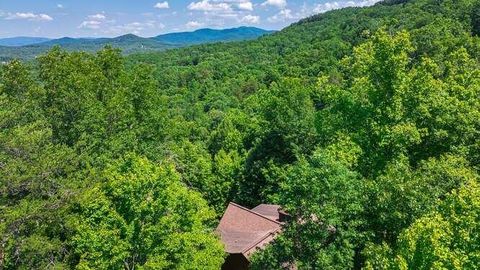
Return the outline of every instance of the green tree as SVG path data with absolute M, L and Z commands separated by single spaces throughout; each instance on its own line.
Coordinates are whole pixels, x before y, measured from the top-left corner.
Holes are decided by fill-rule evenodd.
M 354 267 L 355 247 L 362 238 L 359 228 L 364 222 L 361 217 L 365 198 L 364 196 L 361 177 L 350 169 L 346 162 L 350 158 L 339 158 L 343 157 L 352 157 L 358 154 L 355 149 L 359 148 L 345 140 L 341 144 L 348 145 L 343 153 L 337 152 L 334 148 L 317 150 L 310 159 L 301 159 L 290 168 L 285 176 L 286 180 L 282 183 L 278 201 L 292 217 L 287 224 L 281 236 L 266 251 L 256 255 L 253 265 L 255 269 L 279 269 L 283 266 L 294 264 L 301 269 L 345 269 Z
M 286 79 L 281 82 L 272 84 L 270 88 L 258 92 L 247 101 L 252 114 L 259 122 L 259 131 L 257 136 L 253 138 L 252 148 L 247 155 L 245 167 L 245 176 L 240 184 L 238 194 L 239 200 L 248 205 L 254 205 L 266 201 L 268 197 L 277 193 L 279 183 L 277 177 L 277 173 L 282 170 L 285 165 L 295 162 L 298 156 L 307 155 L 313 151 L 317 140 L 317 134 L 314 126 L 315 108 L 312 99 L 312 90 L 303 86 L 301 80 L 293 79 Z
M 1 269 L 11 269 L 66 268 L 65 263 L 69 255 L 68 248 L 65 242 L 65 237 L 69 232 L 65 225 L 65 211 L 80 183 L 76 181 L 76 171 L 78 167 L 78 159 L 72 150 L 64 145 L 57 145 L 52 142 L 52 132 L 41 110 L 42 90 L 30 76 L 28 69 L 18 62 L 14 61 L 2 67 L 3 71 L 0 82 L 0 263 Z
M 446 199 L 440 204 L 436 210 L 418 219 L 414 223 L 401 233 L 396 247 L 392 250 L 386 246 L 369 249 L 370 260 L 367 261 L 367 269 L 476 269 L 480 263 L 479 245 L 480 241 L 480 228 L 478 220 L 480 216 L 480 190 L 477 177 L 470 181 L 448 195 Z
M 461 48 L 456 50 L 449 55 L 443 64 L 443 69 L 431 59 L 423 58 L 419 64 L 412 62 L 411 55 L 414 51 L 408 33 L 404 32 L 392 36 L 381 30 L 367 42 L 355 48 L 353 56 L 344 59 L 344 69 L 342 79 L 333 81 L 331 77 L 323 77 L 319 80 L 320 98 L 326 107 L 317 114 L 317 125 L 318 133 L 327 144 L 339 132 L 348 134 L 362 149 L 363 153 L 358 168 L 365 177 L 376 177 L 388 163 L 403 156 L 407 157 L 410 163 L 415 164 L 430 157 L 437 157 L 450 152 L 458 152 L 462 155 L 466 154 L 475 163 L 478 157 L 475 153 L 477 140 L 478 120 L 480 113 L 480 104 L 477 98 L 480 80 L 477 61 L 471 57 L 465 49 Z
M 434 210 L 438 204 L 448 193 L 466 183 L 475 176 L 475 172 L 469 167 L 468 161 L 461 157 L 449 155 L 438 158 L 434 158 L 421 162 L 418 168 L 412 168 L 404 157 L 389 164 L 381 175 L 373 180 L 367 180 L 365 184 L 369 200 L 366 206 L 366 215 L 369 221 L 368 229 L 372 231 L 375 241 L 380 242 L 384 241 L 390 244 L 394 244 L 399 234 L 418 218 Z
M 210 228 L 215 215 L 200 194 L 189 189 L 181 182 L 180 177 L 171 165 L 166 164 L 158 166 L 143 158 L 129 156 L 112 164 L 94 180 L 97 184 L 84 194 L 74 209 L 77 218 L 70 220 L 70 226 L 76 231 L 71 243 L 78 260 L 78 269 L 135 269 L 219 269 L 223 261 L 224 252 L 221 244 Z

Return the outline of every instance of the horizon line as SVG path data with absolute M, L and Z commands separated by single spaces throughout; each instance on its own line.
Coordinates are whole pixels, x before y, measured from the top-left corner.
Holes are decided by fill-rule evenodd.
M 195 30 L 176 31 L 161 33 L 155 36 L 143 36 L 133 33 L 127 33 L 116 36 L 96 36 L 98 37 L 90 36 L 60 36 L 56 37 L 38 36 L 33 36 L 35 35 L 29 36 L 25 35 L 17 36 L 6 36 L 4 37 L 0 36 L 0 39 L 29 38 L 42 38 L 51 40 L 55 40 L 64 38 L 81 39 L 91 39 L 112 38 L 116 38 L 128 35 L 133 35 L 142 38 L 152 38 L 164 35 L 172 34 L 185 33 L 193 33 L 200 30 L 228 30 L 242 28 L 254 28 L 262 30 L 269 32 L 276 32 L 280 31 L 285 28 L 277 29 L 266 29 L 254 26 L 249 26 L 243 25 L 241 26 L 235 27 L 221 28 L 209 27 L 194 29 Z

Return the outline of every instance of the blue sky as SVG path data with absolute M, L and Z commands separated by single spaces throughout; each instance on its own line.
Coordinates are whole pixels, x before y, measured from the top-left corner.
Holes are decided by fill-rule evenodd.
M 293 22 L 313 14 L 348 6 L 364 6 L 373 4 L 379 0 L 168 0 L 37 0 L 0 0 L 0 37 L 27 36 L 38 36 L 56 38 L 65 36 L 78 37 L 111 37 L 131 33 L 146 37 L 154 36 L 163 33 L 194 30 L 200 28 L 228 28 L 246 25 L 275 30 L 279 30 Z

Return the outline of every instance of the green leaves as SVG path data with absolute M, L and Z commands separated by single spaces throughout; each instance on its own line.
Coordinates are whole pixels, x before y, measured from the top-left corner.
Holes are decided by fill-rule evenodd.
M 345 59 L 344 80 L 339 84 L 328 83 L 328 78 L 323 77 L 319 84 L 321 97 L 326 105 L 326 109 L 317 114 L 317 131 L 326 141 L 335 136 L 334 132 L 347 133 L 362 149 L 364 154 L 359 165 L 364 175 L 369 176 L 383 169 L 388 162 L 398 158 L 402 155 L 409 157 L 411 163 L 430 157 L 437 157 L 444 153 L 462 148 L 471 148 L 473 136 L 477 134 L 475 120 L 480 110 L 474 95 L 478 95 L 478 76 L 472 60 L 465 49 L 460 49 L 450 55 L 443 74 L 437 63 L 425 57 L 418 65 L 411 66 L 409 56 L 413 51 L 407 32 L 391 36 L 381 30 L 368 42 L 356 48 L 353 57 Z M 461 67 L 470 66 L 467 71 Z
M 52 143 L 52 132 L 42 114 L 31 87 L 22 92 L 16 91 L 15 95 L 0 94 L 0 224 L 1 258 L 0 265 L 6 269 L 25 268 L 65 267 L 64 261 L 68 254 L 65 242 L 65 236 L 68 232 L 64 225 L 64 212 L 67 206 L 71 201 L 74 193 L 79 187 L 79 183 L 74 181 L 76 172 L 78 168 L 78 159 L 72 150 L 65 146 Z M 2 78 L 5 83 L 4 86 L 12 89 L 12 80 L 23 79 L 7 77 Z
M 300 268 L 310 269 L 339 267 L 344 269 L 363 262 L 357 251 L 364 249 L 363 256 L 369 258 L 367 267 L 374 268 L 428 269 L 437 267 L 458 268 L 461 263 L 454 256 L 438 259 L 436 254 L 427 254 L 428 246 L 450 241 L 450 236 L 442 217 L 434 216 L 435 223 L 422 227 L 425 236 L 433 234 L 421 247 L 410 246 L 409 250 L 415 253 L 408 258 L 391 260 L 398 245 L 402 245 L 402 232 L 412 224 L 422 223 L 423 217 L 432 213 L 451 191 L 469 183 L 478 181 L 475 169 L 477 159 L 474 135 L 478 135 L 478 94 L 478 62 L 471 57 L 466 49 L 456 48 L 439 62 L 428 58 L 414 59 L 416 49 L 412 46 L 409 33 L 402 32 L 392 35 L 381 29 L 365 43 L 355 48 L 352 56 L 344 59 L 340 78 L 338 73 L 320 77 L 313 100 L 322 105 L 316 115 L 316 125 L 321 148 L 312 154 L 308 153 L 293 165 L 271 170 L 279 181 L 281 190 L 273 197 L 296 218 L 288 224 L 283 235 L 273 246 L 257 257 L 257 267 L 267 267 L 269 260 L 280 266 L 284 262 L 296 262 Z M 424 236 L 412 235 L 411 237 L 421 242 Z M 280 102 L 275 105 L 269 112 L 282 107 Z M 290 115 L 279 113 L 273 119 Z M 440 246 L 438 252 L 445 252 L 446 247 Z
M 286 263 L 294 263 L 298 266 L 305 269 L 343 269 L 353 267 L 355 250 L 354 251 L 355 241 L 361 240 L 361 234 L 358 230 L 363 222 L 361 216 L 365 199 L 361 177 L 352 171 L 327 150 L 319 149 L 308 159 L 301 159 L 290 168 L 286 174 L 286 180 L 282 182 L 278 201 L 292 217 L 285 227 L 281 237 L 263 254 L 258 255 L 254 260 L 254 268 L 266 267 L 273 261 L 277 266 Z
M 217 238 L 208 229 L 215 215 L 198 193 L 187 189 L 180 180 L 179 176 L 170 165 L 157 166 L 147 160 L 133 156 L 129 156 L 110 165 L 99 177 L 98 185 L 83 196 L 76 209 L 77 215 L 71 225 L 76 231 L 72 241 L 76 255 L 78 253 L 80 267 L 109 269 L 146 267 L 144 269 L 193 269 L 197 267 L 208 269 L 218 269 L 223 262 L 223 248 Z
M 45 101 L 42 105 L 53 131 L 54 141 L 74 147 L 79 151 L 88 153 L 92 157 L 91 163 L 100 162 L 96 158 L 102 155 L 104 159 L 119 157 L 122 153 L 139 149 L 150 149 L 155 141 L 162 139 L 165 134 L 161 129 L 166 119 L 164 111 L 156 107 L 161 102 L 160 97 L 156 90 L 156 82 L 152 75 L 154 70 L 149 65 L 139 65 L 127 71 L 123 59 L 118 50 L 107 47 L 95 55 L 90 55 L 83 53 L 68 53 L 56 48 L 47 54 L 39 58 L 40 66 L 40 79 L 46 90 Z
M 397 246 L 394 250 L 370 255 L 370 259 L 367 263 L 367 269 L 447 269 L 475 269 L 480 262 L 480 255 L 478 249 L 480 231 L 478 220 L 480 216 L 480 192 L 478 181 L 474 180 L 466 183 L 452 193 L 432 212 L 417 220 L 407 229 L 400 234 Z M 378 260 L 383 261 L 382 265 L 378 265 Z
M 5 65 L 2 65 L 2 72 L 1 72 L 3 84 L 0 89 L 0 93 L 4 93 L 10 97 L 23 98 L 25 94 L 29 92 L 34 85 L 34 83 L 28 70 L 25 65 L 16 60 L 14 60 Z
M 299 269 L 345 269 L 352 268 L 387 269 L 474 268 L 478 263 L 477 198 L 478 169 L 480 165 L 480 83 L 477 0 L 447 1 L 424 0 L 420 1 L 390 1 L 367 8 L 348 8 L 307 18 L 276 34 L 251 42 L 205 45 L 159 53 L 149 53 L 123 58 L 118 50 L 108 47 L 95 54 L 68 52 L 56 47 L 35 62 L 24 64 L 14 61 L 2 65 L 0 76 L 0 268 L 11 269 L 65 268 L 98 269 L 218 269 L 223 261 L 223 250 L 212 230 L 228 201 L 234 201 L 252 207 L 260 203 L 279 203 L 292 215 L 281 236 L 263 252 L 257 253 L 252 267 L 256 269 L 277 269 L 295 264 Z
M 277 193 L 279 183 L 277 176 L 285 165 L 296 161 L 298 156 L 310 154 L 313 150 L 317 140 L 317 135 L 314 126 L 315 107 L 311 98 L 312 94 L 311 89 L 303 87 L 301 80 L 293 79 L 286 79 L 276 84 L 272 84 L 270 88 L 258 92 L 249 98 L 248 103 L 254 122 L 259 124 L 249 137 L 252 141 L 248 143 L 253 146 L 249 151 L 246 159 L 245 172 L 246 177 L 240 185 L 239 190 L 239 199 L 249 205 L 254 205 L 264 202 L 271 196 Z

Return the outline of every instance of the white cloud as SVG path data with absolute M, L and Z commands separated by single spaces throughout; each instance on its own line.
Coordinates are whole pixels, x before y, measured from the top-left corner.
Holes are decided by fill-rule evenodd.
M 118 25 L 114 25 L 110 27 L 109 27 L 107 31 L 105 31 L 106 33 L 115 34 L 127 34 L 125 33 L 141 34 L 143 30 L 152 29 L 162 29 L 166 26 L 164 25 L 155 21 L 151 20 L 152 21 L 140 22 L 134 22 Z
M 320 4 L 313 5 L 309 5 L 304 3 L 300 10 L 294 11 L 290 9 L 286 8 L 281 9 L 278 13 L 272 16 L 267 19 L 269 22 L 274 23 L 298 20 L 318 13 L 323 13 L 331 10 L 343 8 L 348 7 L 352 7 L 356 6 L 358 7 L 369 6 L 375 4 L 381 0 L 341 0 L 339 1 L 332 1 Z
M 241 20 L 241 22 L 249 24 L 258 24 L 260 22 L 260 18 L 259 16 L 248 15 L 244 16 Z
M 192 2 L 186 7 L 190 10 L 201 11 L 211 12 L 212 11 L 231 11 L 232 9 L 231 5 L 229 3 L 221 2 L 210 2 L 210 0 L 203 0 L 199 2 Z
M 159 2 L 155 4 L 154 8 L 161 9 L 169 9 L 169 3 L 166 1 L 162 2 Z
M 78 28 L 83 29 L 99 29 L 101 25 L 101 22 L 97 21 L 96 21 L 90 20 L 92 21 L 83 21 L 78 27 Z
M 100 13 L 96 14 L 90 15 L 89 14 L 88 19 L 93 20 L 105 20 L 106 18 L 106 16 L 104 14 Z
M 313 10 L 314 13 L 323 13 L 332 10 L 348 7 L 359 6 L 357 7 L 370 6 L 380 1 L 378 0 L 358 0 L 356 1 L 337 1 L 329 2 L 321 4 L 317 4 Z
M 46 14 L 37 14 L 29 12 L 24 13 L 20 12 L 16 12 L 18 13 L 8 13 L 6 17 L 5 16 L 5 20 L 21 20 L 40 21 L 52 21 L 53 19 L 52 17 Z
M 65 7 L 61 4 L 57 4 L 57 8 L 62 9 Z
M 138 35 L 148 30 L 157 30 L 165 28 L 165 25 L 154 20 L 151 20 L 143 22 L 139 22 L 137 21 L 128 23 L 120 24 L 116 24 L 116 20 L 106 20 L 102 21 L 96 20 L 86 20 L 79 25 L 78 28 L 88 30 L 95 30 L 94 34 L 97 35 L 101 33 L 111 35 L 121 35 L 130 33 Z
M 201 16 L 202 24 L 212 27 L 223 27 L 226 25 L 245 22 L 243 18 L 249 14 L 249 12 L 253 11 L 255 6 L 252 2 L 252 0 L 197 0 L 190 3 L 187 8 L 190 10 L 189 16 L 195 16 L 195 21 L 199 21 Z M 203 14 L 194 14 L 200 10 Z M 254 20 L 254 18 L 246 17 L 246 19 Z M 189 28 L 195 28 L 194 26 Z
M 291 10 L 289 9 L 282 9 L 281 11 L 273 16 L 269 17 L 268 20 L 270 22 L 279 22 L 294 19 L 297 17 L 293 15 Z
M 103 13 L 98 13 L 96 14 L 88 15 L 84 21 L 77 27 L 80 29 L 85 29 L 96 30 L 101 29 L 107 18 L 105 14 Z
M 242 10 L 254 11 L 253 10 L 253 6 L 252 2 L 241 2 L 243 3 L 238 3 L 237 7 Z
M 276 7 L 280 9 L 284 9 L 287 5 L 287 1 L 285 0 L 268 0 L 263 3 L 262 2 L 262 6 L 272 6 Z
M 188 28 L 192 29 L 201 27 L 205 24 L 195 21 L 191 21 L 187 23 L 186 26 Z
M 88 29 L 95 30 L 100 29 L 102 22 L 93 20 L 89 20 L 87 21 L 83 21 L 78 27 L 78 28 L 83 29 Z

